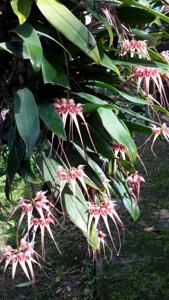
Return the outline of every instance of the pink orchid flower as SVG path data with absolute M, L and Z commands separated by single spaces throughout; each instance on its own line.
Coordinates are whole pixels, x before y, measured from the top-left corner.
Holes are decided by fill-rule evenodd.
M 84 167 L 83 165 L 79 165 L 77 168 L 73 167 L 69 167 L 71 168 L 67 170 L 65 169 L 61 166 L 58 167 L 58 171 L 57 174 L 59 177 L 61 182 L 60 187 L 60 194 L 61 194 L 67 182 L 70 182 L 72 187 L 73 195 L 75 196 L 76 181 L 78 180 L 80 182 L 86 193 L 88 196 L 88 193 L 86 185 L 84 179 L 85 174 L 84 171 Z
M 115 158 L 120 158 L 120 155 L 124 161 L 125 159 L 126 161 L 126 154 L 127 148 L 121 144 L 117 143 L 113 143 L 112 146 L 112 148 L 115 152 Z
M 129 191 L 133 197 L 137 204 L 139 202 L 140 198 L 140 190 L 141 182 L 145 182 L 144 178 L 140 175 L 139 175 L 137 171 L 136 172 L 132 174 L 127 176 L 127 181 L 129 185 Z
M 33 268 L 33 264 L 37 264 L 40 268 L 41 267 L 40 263 L 35 260 L 33 256 L 38 257 L 40 256 L 34 251 L 32 243 L 26 243 L 26 242 L 22 240 L 20 245 L 19 249 L 14 249 L 10 246 L 6 246 L 6 250 L 3 257 L 3 260 L 5 260 L 5 265 L 4 272 L 5 272 L 9 265 L 12 264 L 12 279 L 16 278 L 15 277 L 17 265 L 19 264 L 27 277 L 30 280 L 34 283 L 35 282 L 35 278 Z
M 110 252 L 110 258 L 111 260 L 112 252 L 105 240 L 106 234 L 101 230 L 99 230 L 98 235 L 98 245 L 99 243 L 98 248 L 99 252 L 101 252 L 101 245 L 103 249 L 104 256 L 107 262 L 107 260 L 105 248 L 106 246 Z
M 40 228 L 41 234 L 41 241 L 42 257 L 46 256 L 45 255 L 44 239 L 45 235 L 45 230 L 46 228 L 48 232 L 56 247 L 60 254 L 61 254 L 60 250 L 56 242 L 51 229 L 50 227 L 50 223 L 51 224 L 55 225 L 55 221 L 51 213 L 46 213 L 46 216 L 44 218 L 40 218 L 34 217 L 31 219 L 31 225 L 30 229 L 33 229 L 33 233 L 32 242 L 34 242 L 36 237 L 37 229 Z
M 123 224 L 114 207 L 115 207 L 115 205 L 114 201 L 112 201 L 107 197 L 105 197 L 100 204 L 96 204 L 89 202 L 88 203 L 89 216 L 88 227 L 88 236 L 90 236 L 90 233 L 93 220 L 94 222 L 94 226 L 97 231 L 97 229 L 98 225 L 101 218 L 103 219 L 105 226 L 108 232 L 109 236 L 116 251 L 118 254 L 120 251 L 121 245 L 119 227 L 122 228 L 123 228 Z M 119 250 L 117 251 L 110 229 L 108 220 L 108 216 L 113 222 L 117 230 L 120 244 Z
M 162 105 L 168 104 L 168 103 L 164 87 L 162 80 L 162 76 L 159 68 L 152 67 L 138 66 L 140 67 L 135 67 L 133 70 L 133 75 L 129 78 L 136 78 L 137 80 L 137 93 L 140 89 L 143 90 L 148 95 L 152 94 L 151 93 L 150 87 L 151 83 L 152 85 L 153 94 L 156 94 L 156 89 L 160 95 L 160 101 Z
M 69 99 L 63 98 L 60 99 L 56 98 L 54 103 L 53 105 L 55 109 L 60 115 L 63 121 L 64 127 L 66 126 L 66 123 L 69 116 L 70 127 L 69 128 L 69 137 L 70 139 L 72 134 L 73 136 L 73 123 L 74 123 L 78 132 L 80 139 L 81 143 L 84 149 L 84 145 L 80 129 L 78 121 L 78 117 L 82 120 L 85 126 L 87 131 L 94 150 L 97 152 L 97 151 L 93 142 L 88 126 L 83 114 L 83 108 L 81 103 L 76 104 L 73 99 Z M 72 139 L 73 141 L 73 137 L 72 135 Z
M 150 58 L 148 53 L 146 41 L 138 40 L 132 38 L 132 40 L 128 40 L 128 39 L 123 40 L 121 47 L 121 55 L 123 56 L 127 56 L 125 55 L 130 54 L 131 57 L 134 57 L 135 55 L 135 54 L 141 59 L 147 59 L 149 60 Z
M 19 203 L 15 208 L 13 213 L 12 213 L 13 215 L 16 211 L 17 210 L 21 208 L 22 210 L 22 211 L 18 224 L 18 226 L 19 228 L 25 216 L 27 215 L 28 228 L 28 232 L 30 230 L 31 218 L 32 218 L 33 208 L 35 208 L 41 217 L 42 218 L 44 218 L 44 212 L 46 212 L 50 213 L 50 209 L 54 207 L 52 203 L 47 198 L 45 195 L 46 192 L 42 191 L 38 191 L 40 192 L 37 192 L 35 198 L 30 200 L 28 200 L 22 197 L 20 198 Z

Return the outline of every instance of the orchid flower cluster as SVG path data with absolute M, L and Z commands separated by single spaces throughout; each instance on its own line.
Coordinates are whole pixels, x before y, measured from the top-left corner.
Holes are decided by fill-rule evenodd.
M 53 235 L 50 225 L 56 225 L 56 220 L 54 216 L 51 211 L 54 207 L 51 201 L 46 198 L 46 192 L 39 191 L 33 199 L 29 200 L 25 199 L 26 198 L 21 197 L 18 204 L 15 208 L 12 214 L 13 215 L 17 210 L 21 209 L 21 214 L 18 223 L 17 229 L 18 231 L 25 217 L 27 222 L 26 229 L 26 233 L 22 239 L 21 238 L 20 244 L 17 249 L 13 249 L 10 245 L 6 246 L 6 250 L 2 259 L 5 260 L 5 271 L 12 262 L 12 278 L 14 279 L 16 271 L 16 268 L 19 263 L 25 274 L 29 280 L 31 279 L 34 283 L 34 279 L 33 262 L 41 266 L 40 263 L 36 261 L 33 257 L 40 258 L 40 256 L 34 249 L 35 240 L 38 228 L 40 229 L 41 235 L 41 243 L 42 255 L 44 258 L 44 248 L 45 230 L 47 230 L 50 236 L 58 250 L 60 253 L 60 251 Z
M 96 152 L 95 146 L 92 139 L 89 129 L 83 114 L 83 107 L 81 103 L 75 103 L 74 99 L 70 99 L 62 98 L 60 99 L 56 98 L 54 104 L 53 103 L 54 108 L 60 115 L 63 121 L 64 127 L 66 126 L 66 123 L 69 116 L 69 126 L 70 124 L 69 131 L 69 137 L 70 139 L 72 134 L 72 141 L 73 139 L 73 123 L 74 123 L 78 132 L 80 139 L 81 143 L 84 149 L 84 145 L 78 121 L 78 117 L 82 120 L 85 126 L 87 131 L 93 147 Z
M 95 202 L 88 202 L 89 219 L 88 224 L 88 237 L 90 237 L 90 233 L 92 226 L 93 221 L 95 230 L 98 230 L 99 246 L 101 242 L 103 246 L 104 249 L 104 245 L 106 244 L 105 239 L 106 234 L 103 232 L 102 228 L 103 226 L 101 220 L 102 219 L 106 228 L 113 245 L 114 249 L 115 249 L 117 254 L 119 254 L 121 246 L 120 237 L 120 233 L 119 228 L 123 229 L 123 224 L 115 209 L 115 202 L 111 200 L 106 196 L 105 196 L 99 204 Z M 109 219 L 112 220 L 115 225 L 116 229 L 118 233 L 120 245 L 118 251 L 114 242 L 112 234 L 110 228 L 109 223 Z
M 127 182 L 129 186 L 129 191 L 131 195 L 134 199 L 137 204 L 140 200 L 140 190 L 141 182 L 145 182 L 144 178 L 140 175 L 139 175 L 137 171 L 135 173 L 131 173 L 133 174 L 127 176 Z
M 121 49 L 121 55 L 123 56 L 127 56 L 125 55 L 130 54 L 131 57 L 137 56 L 141 59 L 150 59 L 147 48 L 147 44 L 146 41 L 138 40 L 137 40 L 134 38 L 130 39 L 132 40 L 126 39 L 125 38 L 122 42 Z
M 141 87 L 142 87 L 144 92 L 149 95 L 150 94 L 156 95 L 156 89 L 159 93 L 160 97 L 160 102 L 163 104 L 167 103 L 167 99 L 163 83 L 160 69 L 154 67 L 150 67 L 140 66 L 134 68 L 132 77 L 136 78 L 137 80 L 137 92 L 140 91 Z M 151 88 L 151 84 L 152 86 L 152 91 Z
M 60 194 L 61 194 L 66 184 L 66 183 L 70 182 L 70 183 L 72 187 L 73 194 L 75 197 L 76 181 L 77 183 L 77 179 L 81 184 L 85 191 L 87 195 L 88 193 L 87 188 L 84 179 L 85 174 L 84 171 L 84 166 L 82 165 L 78 165 L 77 168 L 73 167 L 70 167 L 70 169 L 65 169 L 61 166 L 58 167 L 58 170 L 57 175 L 60 179 Z
M 5 250 L 3 260 L 5 259 L 5 265 L 4 272 L 5 272 L 9 265 L 12 264 L 12 279 L 14 279 L 16 271 L 18 264 L 20 265 L 23 271 L 29 280 L 31 280 L 34 284 L 35 280 L 34 272 L 33 268 L 33 264 L 37 264 L 40 268 L 41 267 L 40 263 L 34 258 L 40 259 L 38 254 L 34 249 L 34 243 L 32 242 L 28 243 L 23 237 L 20 242 L 18 249 L 15 249 L 8 245 Z

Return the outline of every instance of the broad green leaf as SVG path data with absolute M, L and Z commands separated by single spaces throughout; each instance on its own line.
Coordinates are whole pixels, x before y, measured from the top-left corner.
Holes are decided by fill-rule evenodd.
M 15 176 L 20 166 L 21 162 L 24 157 L 25 153 L 25 146 L 22 140 L 15 134 L 13 143 L 10 151 L 8 157 L 7 164 L 6 177 L 5 190 L 6 196 L 9 200 L 10 198 L 11 186 Z
M 101 62 L 100 61 L 100 57 L 99 54 L 94 37 L 92 35 L 88 30 L 87 27 L 82 24 L 74 15 L 68 8 L 58 1 L 52 0 L 36 0 L 36 3 L 41 12 L 49 22 L 50 23 L 69 40 L 83 51 L 97 63 Z
M 17 16 L 19 20 L 19 23 L 22 25 L 27 19 L 31 11 L 31 0 L 12 0 L 11 3 L 12 8 L 14 12 Z
M 86 84 L 89 85 L 100 87 L 116 93 L 120 95 L 127 100 L 136 104 L 148 105 L 146 104 L 148 104 L 147 100 L 144 99 L 137 96 L 130 95 L 129 93 L 125 92 L 119 88 L 117 88 L 111 85 L 104 82 L 98 81 L 90 81 Z M 83 93 L 82 94 L 83 96 Z
M 44 83 L 52 83 L 56 84 L 69 88 L 69 81 L 67 76 L 62 65 L 62 60 L 60 60 L 56 54 L 53 60 L 50 59 L 52 58 L 43 57 L 41 65 L 42 67 L 42 72 Z
M 72 60 L 72 58 L 71 54 L 65 46 L 64 48 L 64 45 L 57 40 L 56 37 L 57 33 L 55 31 L 53 34 L 53 31 L 45 26 L 46 25 L 40 24 L 36 24 L 35 22 L 34 28 L 39 36 L 42 36 L 47 38 L 51 40 L 61 47 L 68 55 L 69 59 Z
M 152 22 L 154 20 L 154 16 L 149 12 L 140 8 L 132 6 L 131 5 L 129 9 L 127 6 L 122 6 L 116 11 L 118 12 L 118 16 L 122 23 L 125 23 L 129 25 L 130 27 L 134 27 L 139 26 L 143 24 Z M 129 10 L 129 11 L 127 14 L 126 11 Z M 130 17 L 129 15 L 130 13 Z
M 147 126 L 134 122 L 126 120 L 124 120 L 124 121 L 127 126 L 127 127 L 130 131 L 131 132 L 140 132 L 146 134 L 150 134 L 148 135 L 152 134 L 152 129 Z
M 24 25 L 19 25 L 15 28 L 14 32 L 23 40 L 26 46 L 28 54 L 29 54 L 29 58 L 34 69 L 36 71 L 40 69 L 43 58 L 43 53 L 41 43 L 37 33 L 31 25 L 27 23 L 22 24 Z
M 40 118 L 41 118 L 47 127 L 48 128 L 54 133 L 61 138 L 65 140 L 66 140 L 66 135 L 62 119 L 58 113 L 55 110 L 52 106 L 53 105 L 46 104 L 48 103 L 43 103 L 38 106 Z
M 108 105 L 109 103 L 103 100 L 102 100 L 99 98 L 91 94 L 81 92 L 79 93 L 71 93 L 76 95 L 77 95 L 77 96 L 90 102 L 94 104 L 101 105 Z
M 33 153 L 33 149 L 36 143 L 40 133 L 39 117 L 38 112 L 37 106 L 33 95 L 31 91 L 29 89 L 25 88 L 17 91 L 15 95 L 14 103 L 15 113 L 15 119 L 18 131 L 26 146 L 26 150 L 27 156 L 31 155 Z
M 162 20 L 168 23 L 169 23 L 169 17 L 164 14 L 163 14 L 159 12 L 158 11 L 158 10 L 151 9 L 150 7 L 146 6 L 141 3 L 137 2 L 133 0 L 123 0 L 124 5 L 125 4 L 130 5 L 141 8 L 145 10 L 155 16 L 160 18 Z
M 130 135 L 126 130 L 118 119 L 116 115 L 114 114 L 112 110 L 104 108 L 99 108 L 97 111 L 101 119 L 102 123 L 103 126 L 110 135 L 112 139 L 114 139 L 121 144 L 125 146 L 129 150 L 131 159 L 133 161 L 135 160 L 137 155 L 137 151 L 136 146 L 133 140 Z
M 101 59 L 100 64 L 108 69 L 109 69 L 113 70 L 120 78 L 120 72 L 116 65 L 115 64 L 113 60 L 112 60 L 104 53 L 101 57 Z

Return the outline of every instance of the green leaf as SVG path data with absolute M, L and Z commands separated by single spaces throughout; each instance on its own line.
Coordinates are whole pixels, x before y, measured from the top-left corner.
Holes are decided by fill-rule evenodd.
M 15 115 L 15 119 L 18 131 L 26 146 L 26 150 L 27 156 L 31 155 L 40 133 L 40 129 L 38 111 L 36 103 L 34 97 L 32 93 L 29 89 L 25 88 L 17 91 L 15 97 L 14 101 Z
M 76 196 L 73 196 L 71 189 L 71 185 L 67 184 L 64 190 L 64 193 L 62 193 L 62 197 L 64 198 L 64 202 L 66 210 L 70 218 L 75 225 L 82 230 L 85 236 L 87 237 L 87 228 L 88 218 L 87 203 L 77 183 L 76 186 Z M 54 193 L 57 199 L 59 192 L 60 183 L 57 176 L 56 177 L 58 166 L 62 165 L 66 166 L 64 164 L 57 154 L 55 154 L 55 160 L 53 159 L 49 159 L 43 151 L 39 157 L 38 156 L 39 165 L 45 181 L 50 182 L 53 187 L 54 185 Z
M 126 208 L 132 217 L 134 221 L 138 220 L 138 219 L 140 216 L 140 212 L 139 208 L 137 204 L 134 200 L 130 198 L 127 191 L 125 187 L 125 183 L 120 180 L 116 180 L 112 179 L 113 183 L 113 185 L 123 202 Z M 118 174 L 120 174 L 119 171 Z M 119 175 L 122 176 L 122 175 L 123 174 Z M 124 181 L 124 178 L 123 179 Z
M 31 162 L 30 158 L 27 158 L 22 161 L 18 170 L 18 174 L 27 182 L 34 184 L 40 184 L 41 182 L 41 181 L 35 174 L 32 169 Z
M 22 160 L 25 154 L 25 146 L 22 140 L 15 134 L 13 143 L 10 151 L 8 157 L 7 164 L 6 177 L 5 190 L 6 196 L 9 200 L 10 198 L 11 186 L 15 176 L 20 166 Z
M 22 43 L 24 42 L 18 41 L 14 41 L 12 42 L 4 42 L 0 43 L 0 50 L 3 50 L 8 52 L 13 55 L 22 59 L 29 59 L 29 56 L 26 48 L 24 44 Z
M 65 140 L 66 140 L 66 135 L 62 119 L 58 113 L 55 110 L 52 106 L 46 103 L 42 103 L 44 104 L 40 104 L 38 108 L 39 108 L 39 114 L 41 118 L 46 125 L 53 133 L 58 134 L 56 135 L 60 137 Z
M 112 60 L 104 53 L 101 57 L 101 59 L 100 64 L 105 67 L 112 70 L 120 77 L 120 72 L 116 65 L 115 64 L 113 60 Z
M 11 3 L 12 8 L 14 12 L 17 16 L 19 20 L 19 23 L 22 25 L 27 19 L 31 11 L 31 1 L 29 0 L 12 0 Z
M 131 132 L 139 132 L 150 135 L 152 134 L 152 129 L 144 125 L 134 122 L 128 121 L 129 120 L 124 120 L 124 121 L 127 126 L 127 127 L 130 131 Z
M 97 63 L 101 62 L 100 61 L 100 57 L 99 54 L 94 37 L 92 35 L 88 30 L 87 27 L 82 24 L 72 13 L 69 9 L 58 1 L 52 0 L 36 0 L 37 5 L 40 10 L 45 17 L 55 28 L 57 30 L 60 32 L 69 40 L 83 51 Z
M 113 112 L 109 109 L 103 108 L 99 108 L 97 111 L 101 119 L 102 123 L 103 126 L 110 135 L 112 139 L 114 139 L 118 142 L 123 145 L 128 149 L 130 153 L 131 159 L 133 161 L 135 160 L 137 155 L 137 151 L 136 146 L 133 140 L 130 135 L 126 130 Z
M 86 100 L 94 104 L 103 105 L 108 105 L 108 102 L 105 101 L 100 99 L 100 98 L 97 97 L 91 94 L 81 92 L 79 93 L 71 93 L 75 95 L 76 95 L 81 98 Z
M 164 14 L 162 14 L 156 10 L 149 8 L 149 7 L 137 2 L 133 0 L 123 0 L 123 3 L 129 5 L 130 5 L 141 8 L 145 10 L 155 16 L 158 17 L 162 20 L 168 23 L 169 23 L 169 17 Z
M 141 97 L 131 95 L 126 92 L 125 92 L 119 88 L 118 89 L 111 85 L 104 82 L 98 81 L 90 81 L 86 84 L 90 85 L 100 87 L 104 89 L 106 89 L 110 91 L 112 91 L 120 95 L 127 100 L 134 103 L 138 104 L 147 105 L 148 103 L 146 99 L 140 98 Z
M 41 43 L 37 33 L 31 25 L 27 23 L 22 24 L 24 25 L 19 25 L 15 28 L 14 32 L 23 40 L 26 46 L 28 54 L 29 54 L 29 58 L 33 67 L 35 71 L 38 71 L 40 69 L 43 58 L 43 53 Z
M 61 62 L 55 54 L 55 58 L 54 59 L 43 57 L 42 62 L 42 72 L 44 83 L 52 83 L 56 84 L 69 88 L 69 81 L 67 76 L 62 65 L 62 59 Z
M 114 64 L 117 65 L 124 65 L 132 67 L 135 66 L 142 66 L 153 67 L 160 68 L 160 69 L 165 71 L 169 71 L 169 65 L 167 64 L 155 61 L 144 60 L 140 59 L 136 59 L 132 58 L 126 59 L 122 58 L 124 59 L 113 60 Z

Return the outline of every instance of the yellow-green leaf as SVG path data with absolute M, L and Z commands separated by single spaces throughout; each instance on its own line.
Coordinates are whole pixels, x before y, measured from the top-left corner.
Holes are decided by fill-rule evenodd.
M 26 21 L 30 13 L 31 9 L 31 1 L 29 0 L 12 0 L 11 2 L 11 6 L 14 12 L 17 16 L 20 24 L 21 25 Z

